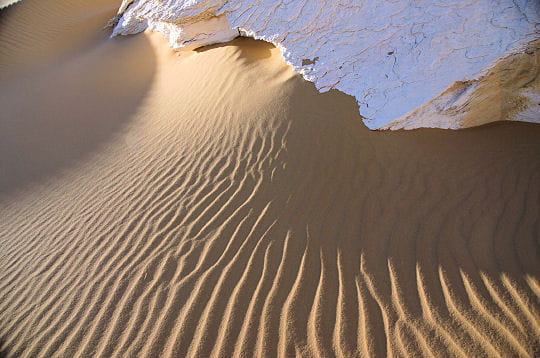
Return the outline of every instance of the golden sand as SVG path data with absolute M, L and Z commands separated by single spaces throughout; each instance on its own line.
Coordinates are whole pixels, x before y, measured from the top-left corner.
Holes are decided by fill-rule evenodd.
M 522 123 L 497 124 L 458 131 L 371 132 L 362 125 L 354 99 L 336 91 L 320 94 L 285 64 L 278 50 L 265 43 L 243 39 L 193 52 L 173 53 L 158 33 L 109 40 L 101 28 L 116 12 L 116 1 L 26 0 L 0 12 L 0 352 L 8 357 L 159 357 L 256 357 L 369 357 L 402 356 L 531 357 L 540 355 L 539 295 L 540 179 L 540 126 Z

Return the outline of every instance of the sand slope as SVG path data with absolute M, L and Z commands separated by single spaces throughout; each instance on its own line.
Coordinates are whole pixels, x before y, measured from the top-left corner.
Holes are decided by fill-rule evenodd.
M 540 127 L 523 123 L 498 124 L 460 131 L 427 130 L 391 133 L 370 132 L 361 124 L 354 99 L 334 91 L 321 95 L 286 66 L 275 49 L 264 43 L 244 40 L 176 56 L 158 34 L 111 40 L 72 33 L 62 51 L 44 43 L 43 60 L 32 62 L 25 55 L 46 31 L 20 39 L 9 51 L 2 47 L 0 201 L 0 350 L 7 357 L 214 356 L 288 356 L 321 357 L 394 356 L 531 357 L 540 355 L 539 295 Z M 18 12 L 45 11 L 37 1 L 27 0 L 8 9 L 0 35 L 27 28 Z M 73 5 L 73 15 L 87 6 L 82 2 Z

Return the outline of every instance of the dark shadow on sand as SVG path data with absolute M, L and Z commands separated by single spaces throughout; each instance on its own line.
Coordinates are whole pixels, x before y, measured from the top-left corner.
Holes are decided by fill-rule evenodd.
M 244 60 L 248 63 L 252 63 L 258 61 L 270 58 L 271 54 L 271 50 L 275 46 L 265 41 L 259 40 L 255 40 L 251 38 L 242 37 L 238 37 L 230 42 L 200 47 L 194 51 L 200 53 L 201 53 L 224 47 L 236 47 L 238 50 L 240 58 Z
M 0 338 L 0 358 L 7 358 L 8 356 L 6 351 L 5 350 L 5 346 L 4 348 L 5 343 L 4 339 Z

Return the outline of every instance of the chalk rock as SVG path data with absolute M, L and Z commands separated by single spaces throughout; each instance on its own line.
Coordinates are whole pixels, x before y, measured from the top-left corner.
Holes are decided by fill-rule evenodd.
M 368 128 L 400 128 L 396 124 L 388 126 L 390 122 L 408 117 L 406 128 L 413 127 L 410 115 L 415 109 L 423 109 L 422 120 L 417 120 L 418 126 L 452 128 L 460 127 L 463 120 L 449 120 L 426 116 L 427 112 L 436 110 L 441 106 L 431 101 L 442 96 L 445 102 L 450 85 L 453 99 L 455 90 L 461 93 L 471 93 L 480 79 L 486 73 L 481 71 L 502 56 L 508 56 L 510 50 L 539 37 L 540 21 L 540 3 L 536 0 L 411 0 L 405 1 L 359 0 L 124 0 L 120 19 L 112 35 L 133 34 L 148 29 L 162 32 L 169 40 L 171 47 L 178 49 L 184 47 L 192 48 L 230 40 L 240 33 L 270 42 L 281 48 L 286 61 L 322 92 L 335 88 L 355 97 Z M 528 98 L 534 103 L 536 94 L 532 93 Z M 519 118 L 530 118 L 527 113 Z
M 471 127 L 497 121 L 510 120 L 540 123 L 540 38 L 514 49 L 489 65 L 472 80 L 455 82 L 438 96 L 432 100 L 378 129 L 414 129 L 424 127 L 432 127 L 454 129 Z
M 20 1 L 22 0 L 0 0 L 0 9 L 2 9 Z

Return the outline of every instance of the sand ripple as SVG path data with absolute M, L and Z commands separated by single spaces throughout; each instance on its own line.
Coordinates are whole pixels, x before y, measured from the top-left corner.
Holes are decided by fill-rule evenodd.
M 263 43 L 244 40 L 176 57 L 157 34 L 121 40 L 123 50 L 99 52 L 106 72 L 111 58 L 149 38 L 156 59 L 150 83 L 123 87 L 123 96 L 137 95 L 127 122 L 77 156 L 45 171 L 33 171 L 33 181 L 18 185 L 6 180 L 0 199 L 0 348 L 7 356 L 49 357 L 174 356 L 178 357 L 283 356 L 327 357 L 390 356 L 532 357 L 540 355 L 539 295 L 540 127 L 529 124 L 502 124 L 454 132 L 427 130 L 402 133 L 373 133 L 363 127 L 352 98 L 334 91 L 322 95 L 283 64 L 278 51 Z M 44 99 L 31 114 L 15 106 L 2 111 L 2 122 L 17 115 L 29 122 L 55 114 Z M 115 95 L 105 99 L 86 90 L 84 98 L 98 109 L 115 101 Z M 21 153 L 21 169 L 34 162 Z M 80 60 L 66 55 L 64 64 Z M 81 70 L 80 82 L 90 80 Z M 120 71 L 126 78 L 137 73 Z M 77 107 L 69 115 L 77 119 Z M 0 91 L 12 88 L 2 83 Z

